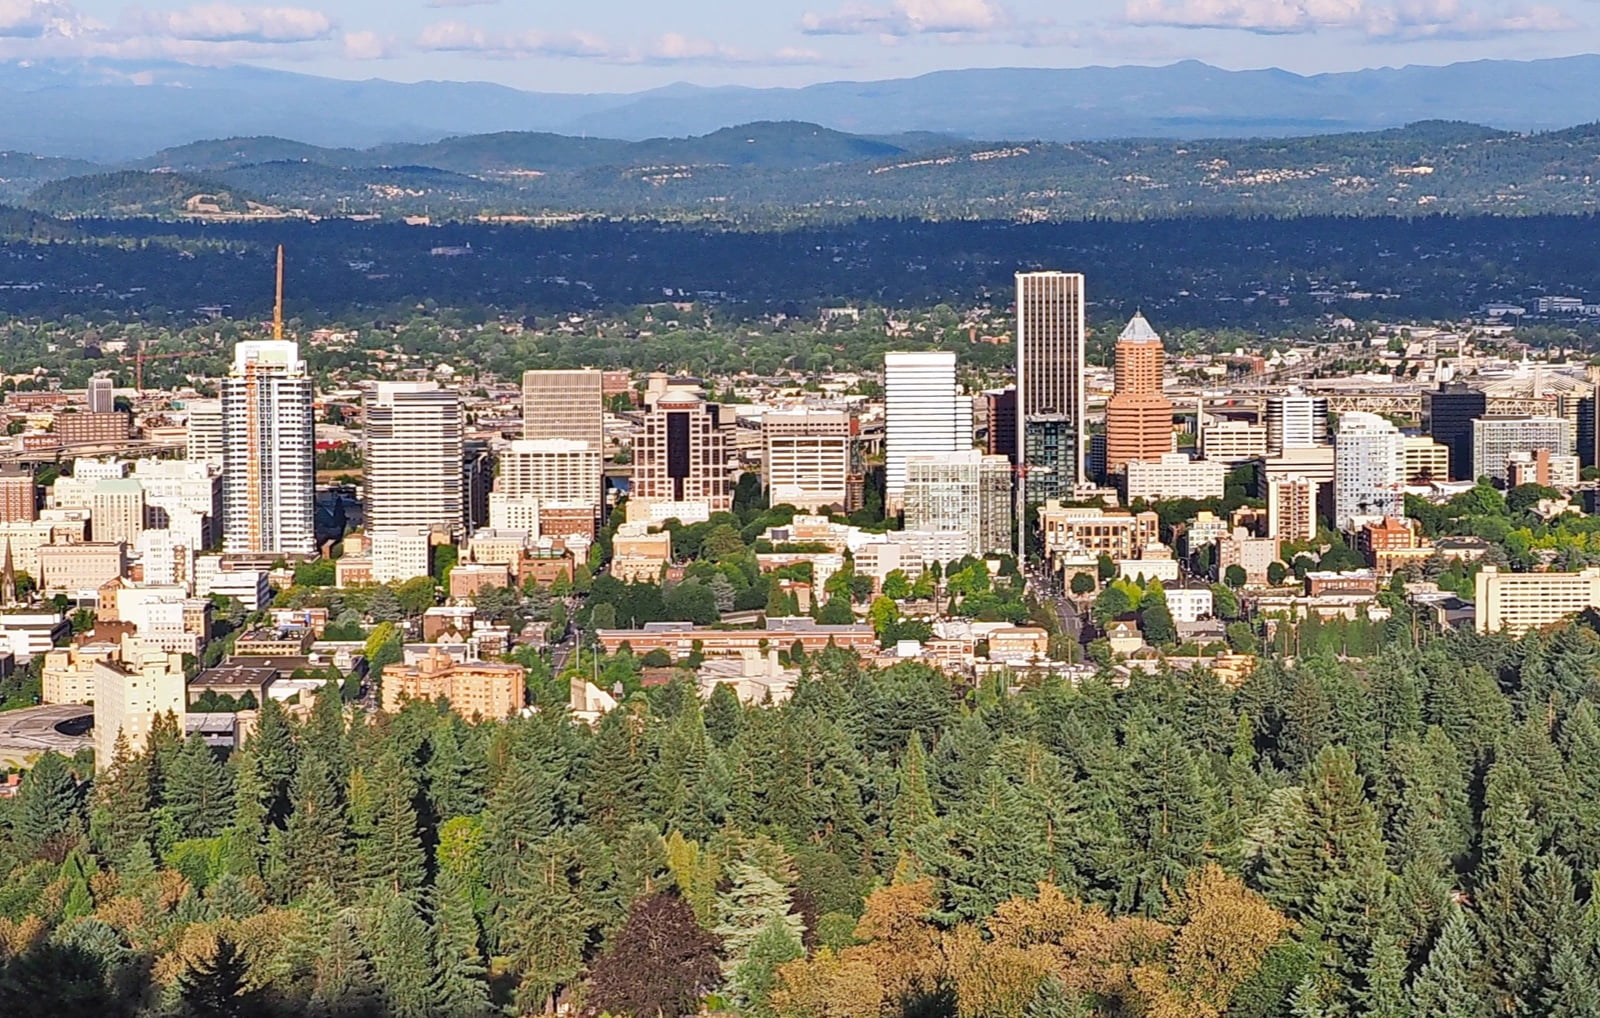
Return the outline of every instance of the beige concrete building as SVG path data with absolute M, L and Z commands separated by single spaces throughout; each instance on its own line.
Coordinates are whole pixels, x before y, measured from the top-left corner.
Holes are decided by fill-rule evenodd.
M 458 662 L 437 652 L 413 665 L 392 665 L 385 669 L 382 679 L 382 695 L 384 711 L 397 712 L 407 700 L 435 700 L 442 697 L 448 700 L 454 710 L 463 717 L 504 718 L 514 716 L 526 706 L 526 674 L 519 665 L 484 662 Z
M 36 551 L 39 565 L 38 580 L 40 589 L 48 594 L 98 590 L 108 582 L 127 574 L 126 546 L 120 542 L 84 542 L 46 545 Z
M 1449 447 L 1439 443 L 1426 436 L 1406 436 L 1403 441 L 1402 452 L 1403 476 L 1406 483 L 1413 484 L 1447 480 L 1449 476 Z
M 88 502 L 91 513 L 91 531 L 96 542 L 103 543 L 119 542 L 129 546 L 134 545 L 145 528 L 146 516 L 146 502 L 144 489 L 139 479 L 119 478 L 96 481 L 89 491 Z
M 1267 434 L 1265 426 L 1236 420 L 1220 420 L 1202 426 L 1199 438 L 1200 453 L 1207 460 L 1232 466 L 1267 456 Z
M 640 524 L 624 524 L 613 538 L 613 557 L 610 568 L 612 575 L 624 582 L 655 582 L 659 579 L 662 568 L 672 560 L 671 535 L 669 531 L 650 533 Z
M 97 767 L 104 768 L 111 760 L 118 733 L 126 737 L 130 751 L 136 753 L 144 750 L 155 718 L 170 712 L 175 715 L 180 733 L 186 709 L 186 682 L 181 655 L 165 653 L 148 648 L 135 639 L 124 642 L 120 661 L 102 660 L 95 662 L 94 733 Z
M 1038 515 L 1047 557 L 1053 557 L 1057 550 L 1076 545 L 1094 557 L 1104 554 L 1115 560 L 1135 558 L 1140 549 L 1160 538 L 1159 515 L 1151 511 L 1134 514 L 1126 512 L 1108 512 L 1098 508 L 1064 506 L 1054 499 L 1039 508 Z
M 1282 542 L 1305 542 L 1315 537 L 1317 528 L 1317 502 L 1319 486 L 1311 480 L 1296 476 L 1275 477 L 1268 482 L 1267 504 L 1268 514 L 1268 536 Z
M 523 438 L 532 440 L 553 439 L 585 442 L 594 450 L 603 451 L 603 373 L 597 370 L 579 369 L 575 370 L 529 370 L 523 374 Z
M 51 649 L 45 653 L 42 674 L 42 699 L 44 704 L 88 704 L 95 700 L 97 679 L 94 667 L 97 662 L 120 660 L 120 645 L 113 643 L 92 643 Z
M 1592 567 L 1576 572 L 1548 573 L 1509 573 L 1486 565 L 1478 574 L 1475 581 L 1475 624 L 1480 633 L 1504 632 L 1517 637 L 1531 630 L 1559 623 L 1591 608 L 1600 608 L 1600 567 Z
M 768 412 L 762 416 L 763 474 L 771 505 L 789 504 L 810 512 L 833 506 L 849 513 L 859 508 L 864 495 L 863 466 L 860 451 L 858 417 L 847 411 L 807 411 L 791 413 Z

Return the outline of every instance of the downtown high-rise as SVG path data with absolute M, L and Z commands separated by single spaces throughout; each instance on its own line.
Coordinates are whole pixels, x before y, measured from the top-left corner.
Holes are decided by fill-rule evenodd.
M 237 344 L 233 366 L 222 384 L 222 418 L 224 474 L 224 551 L 231 554 L 315 555 L 313 384 L 295 341 L 253 340 Z
M 364 472 L 367 529 L 372 532 L 414 527 L 453 534 L 462 529 L 463 511 L 462 429 L 461 401 L 458 391 L 440 388 L 436 382 L 379 382 L 364 400 L 365 439 Z
M 1161 339 L 1141 313 L 1136 313 L 1121 333 L 1114 347 L 1115 371 L 1115 389 L 1106 407 L 1106 471 L 1120 471 L 1129 463 L 1158 461 L 1173 450 L 1172 402 L 1163 396 L 1165 355 Z
M 1024 503 L 1069 496 L 1073 488 L 1085 480 L 1086 405 L 1084 379 L 1085 341 L 1085 287 L 1083 274 L 1054 271 L 1017 273 L 1016 278 L 1017 333 L 1016 340 L 1018 439 L 1024 483 Z
M 973 448 L 972 400 L 963 396 L 957 377 L 955 353 L 950 351 L 890 352 L 885 354 L 885 511 L 895 515 L 904 508 L 908 458 L 914 455 L 952 453 Z

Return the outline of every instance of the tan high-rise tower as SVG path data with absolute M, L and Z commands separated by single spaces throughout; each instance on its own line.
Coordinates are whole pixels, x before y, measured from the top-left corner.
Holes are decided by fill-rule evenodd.
M 1172 451 L 1172 424 L 1173 404 L 1163 396 L 1164 349 L 1160 338 L 1142 315 L 1136 312 L 1115 343 L 1115 390 L 1106 407 L 1106 470 L 1117 471 L 1131 461 L 1153 461 Z

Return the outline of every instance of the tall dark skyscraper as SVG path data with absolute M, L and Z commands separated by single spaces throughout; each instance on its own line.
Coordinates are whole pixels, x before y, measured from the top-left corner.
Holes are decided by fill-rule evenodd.
M 1577 410 L 1577 454 L 1582 468 L 1600 466 L 1600 386 L 1596 386 L 1588 395 L 1580 398 Z
M 1033 503 L 1069 495 L 1073 487 L 1085 480 L 1083 444 L 1086 432 L 1084 379 L 1085 337 L 1084 276 L 1076 273 L 1047 271 L 1017 273 L 1017 387 L 1019 452 L 1026 468 L 1025 503 Z
M 1017 432 L 1018 417 L 1016 388 L 1008 387 L 1003 389 L 984 393 L 987 406 L 987 427 L 986 452 L 991 455 L 1004 455 L 1015 465 L 1018 455 Z
M 1425 394 L 1423 404 L 1424 429 L 1436 441 L 1449 449 L 1451 478 L 1459 480 L 1471 480 L 1473 449 L 1473 421 L 1487 414 L 1487 395 L 1460 382 L 1442 383 L 1437 391 Z

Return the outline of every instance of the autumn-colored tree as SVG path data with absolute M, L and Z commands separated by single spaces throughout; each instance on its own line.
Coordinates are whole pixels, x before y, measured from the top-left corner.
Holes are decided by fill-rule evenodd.
M 592 1012 L 648 1018 L 675 1018 L 696 1013 L 700 1000 L 720 982 L 717 938 L 698 925 L 692 908 L 674 892 L 660 892 L 639 900 L 604 954 L 593 964 L 587 1002 Z

